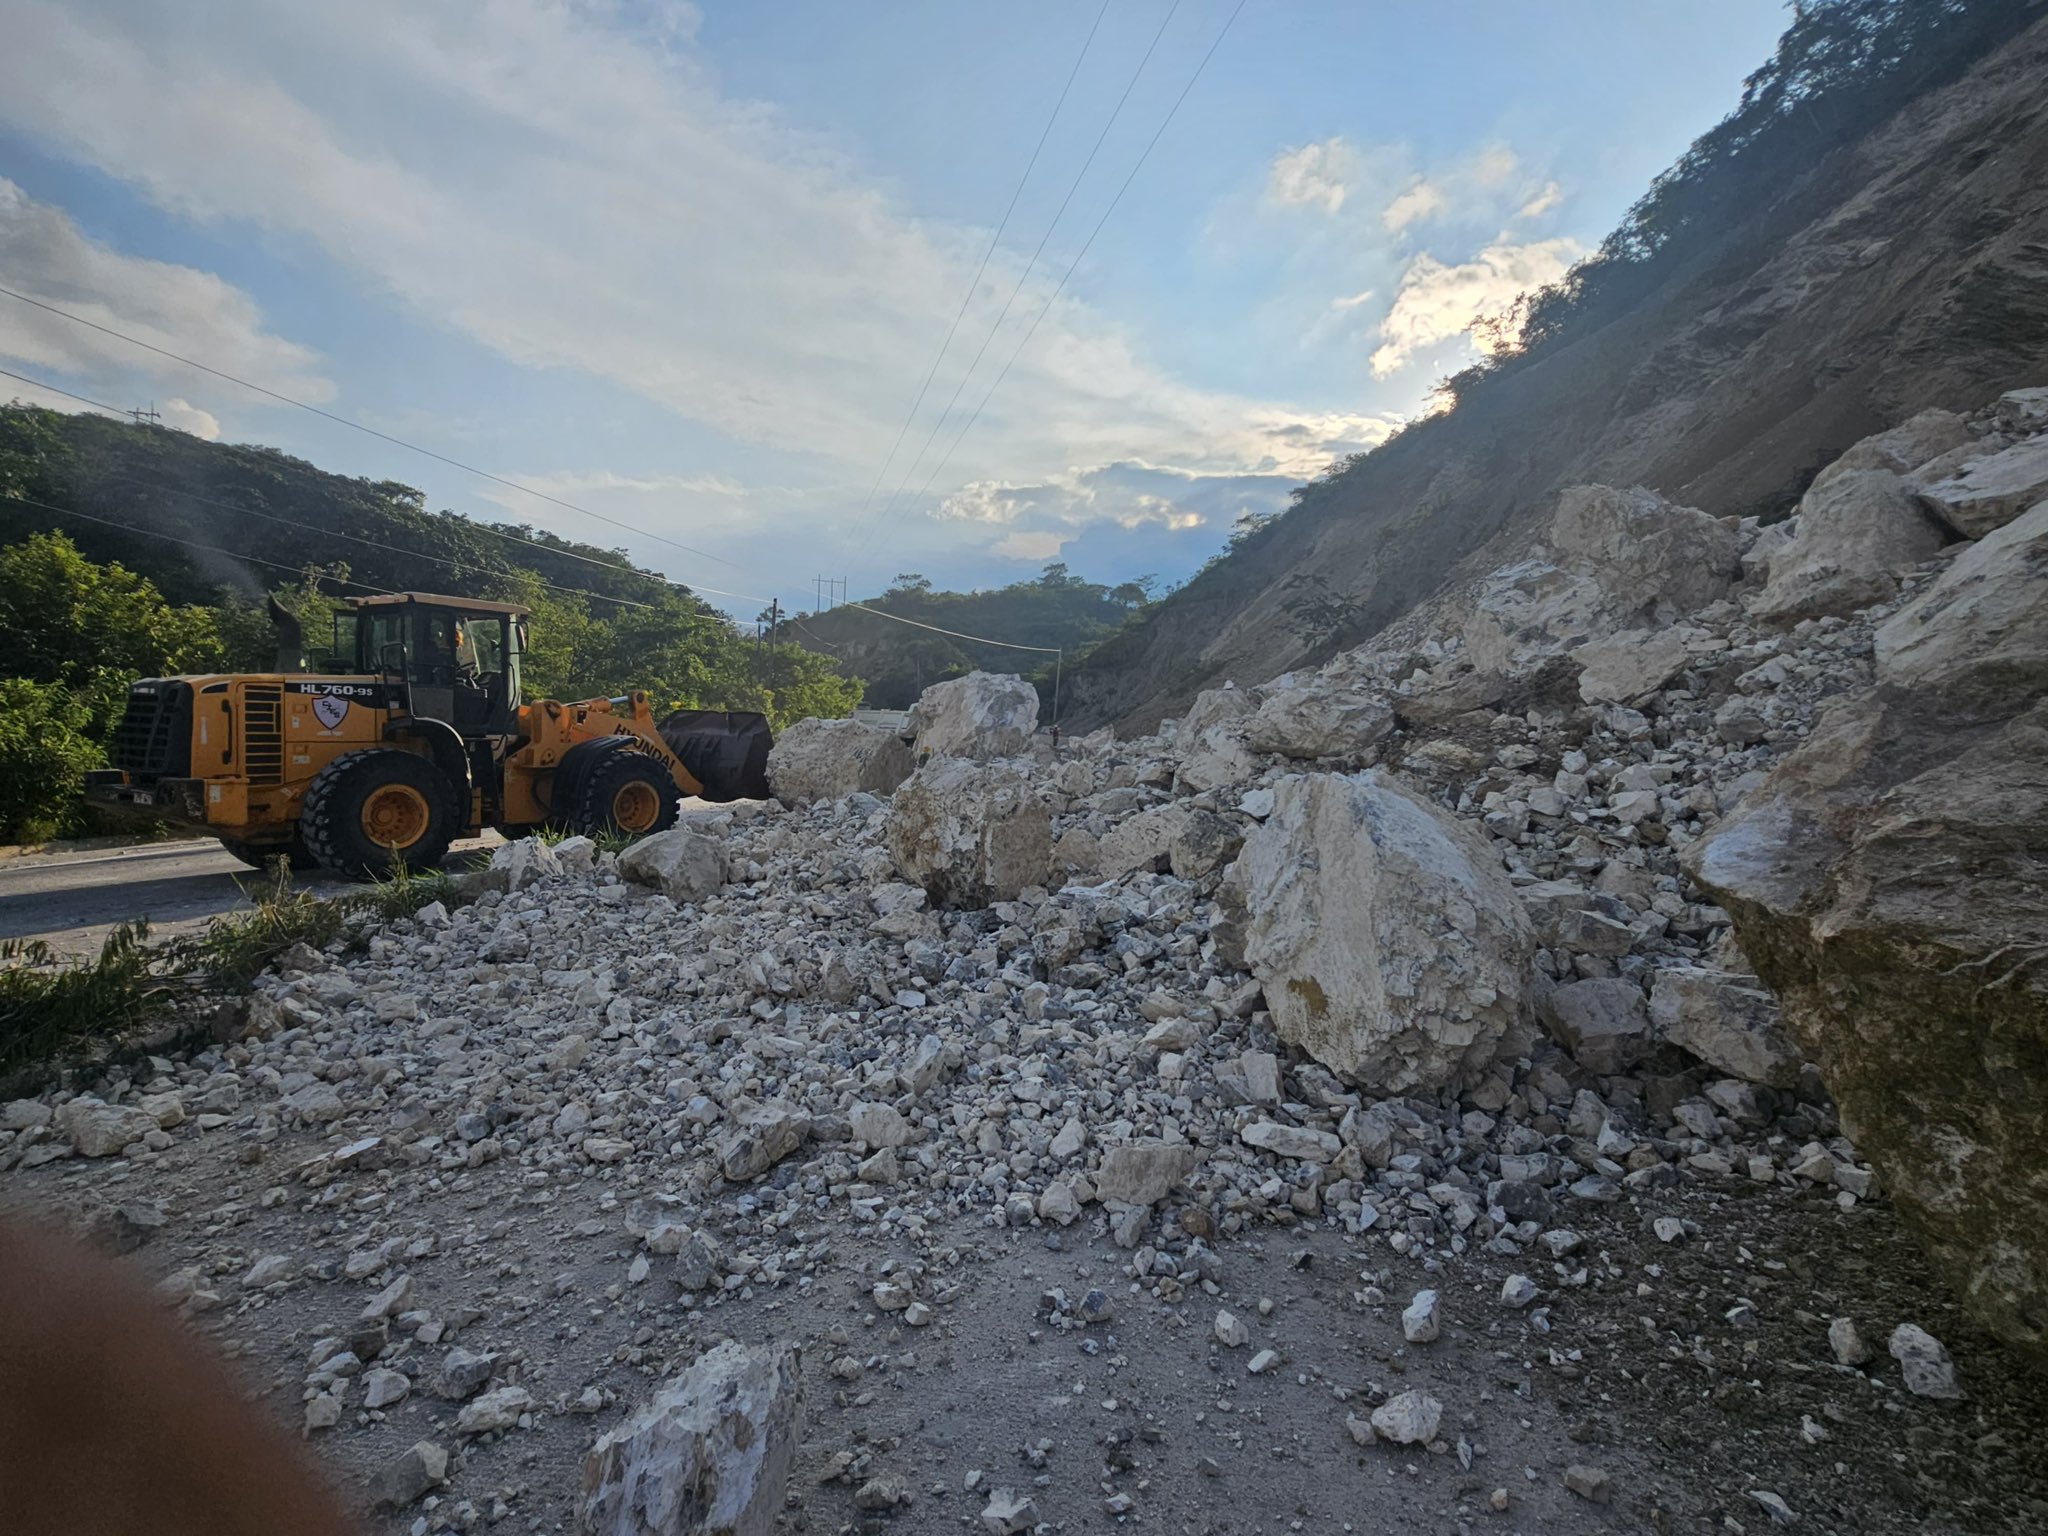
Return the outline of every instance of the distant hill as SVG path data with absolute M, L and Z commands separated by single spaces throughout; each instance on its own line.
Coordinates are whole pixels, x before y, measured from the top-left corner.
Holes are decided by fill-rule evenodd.
M 1039 578 L 995 589 L 963 593 L 936 591 L 920 576 L 908 573 L 882 595 L 785 621 L 777 636 L 832 658 L 843 673 L 866 681 L 865 703 L 876 708 L 906 708 L 929 684 L 973 670 L 1012 672 L 1036 679 L 1050 706 L 1056 649 L 1071 663 L 1086 649 L 1112 635 L 1148 606 L 1148 583 L 1135 581 L 1111 588 L 1074 577 L 1063 564 L 1048 565 Z M 1005 646 L 958 639 L 961 634 L 1010 642 Z
M 340 476 L 268 447 L 211 443 L 171 429 L 15 405 L 0 407 L 0 490 L 44 507 L 0 500 L 0 542 L 15 542 L 31 531 L 61 527 L 93 561 L 117 560 L 149 576 L 172 602 L 212 603 L 225 591 L 254 599 L 306 567 L 345 564 L 355 584 L 492 596 L 522 574 L 603 597 L 647 601 L 662 588 L 616 551 L 569 541 L 521 524 L 480 522 L 451 512 L 428 511 L 423 492 L 403 483 Z M 232 553 L 214 554 L 195 545 L 217 546 Z M 137 537 L 131 529 L 168 538 Z
M 267 447 L 209 443 L 174 430 L 17 405 L 0 407 L 0 546 L 18 545 L 37 532 L 61 532 L 95 566 L 115 563 L 150 580 L 169 602 L 204 607 L 227 642 L 226 661 L 245 668 L 269 664 L 268 628 L 260 607 L 267 592 L 298 611 L 316 648 L 335 600 L 373 590 L 417 590 L 518 601 L 534 613 L 524 672 L 527 696 L 578 699 L 645 689 L 661 712 L 680 707 L 761 710 L 778 726 L 809 715 L 845 715 L 859 702 L 860 688 L 821 658 L 791 643 L 763 644 L 697 596 L 633 565 L 623 554 L 528 528 L 427 510 L 423 493 L 407 484 L 339 476 Z M 0 680 L 14 666 L 0 643 Z

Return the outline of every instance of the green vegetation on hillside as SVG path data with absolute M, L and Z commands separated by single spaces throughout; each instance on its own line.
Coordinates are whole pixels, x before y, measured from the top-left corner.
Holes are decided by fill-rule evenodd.
M 1771 59 L 1747 77 L 1739 105 L 1657 178 L 1595 252 L 1558 282 L 1526 296 L 1494 329 L 1492 355 L 1444 384 L 1455 399 L 1481 386 L 1488 375 L 1513 371 L 1602 326 L 1647 298 L 1675 270 L 1704 251 L 1732 222 L 1753 212 L 1834 151 L 1849 144 L 1927 90 L 1951 78 L 2038 18 L 2038 9 L 2009 0 L 1801 0 Z
M 879 597 L 786 621 L 779 634 L 836 660 L 844 674 L 867 680 L 866 702 L 882 708 L 906 708 L 930 684 L 973 670 L 1016 672 L 1033 678 L 1050 701 L 1056 650 L 1071 658 L 1116 631 L 1151 602 L 1152 579 L 1142 578 L 1113 587 L 1088 582 L 1057 563 L 1046 566 L 1039 577 L 1000 588 L 965 593 L 936 591 L 922 574 L 904 573 Z M 977 643 L 919 628 L 912 624 L 1008 641 L 1010 646 Z
M 622 555 L 531 530 L 426 511 L 421 493 L 405 485 L 335 476 L 268 448 L 213 445 L 171 430 L 19 406 L 0 406 L 0 842 L 89 830 L 79 791 L 84 773 L 99 766 L 134 677 L 206 670 L 269 670 L 275 651 L 262 602 L 272 594 L 300 617 L 310 644 L 319 647 L 339 598 L 372 590 L 422 590 L 523 602 L 533 609 L 526 694 L 575 699 L 647 690 L 659 714 L 682 707 L 762 710 L 777 727 L 808 715 L 846 715 L 860 700 L 860 684 L 798 644 L 758 642 L 698 598 L 632 566 Z

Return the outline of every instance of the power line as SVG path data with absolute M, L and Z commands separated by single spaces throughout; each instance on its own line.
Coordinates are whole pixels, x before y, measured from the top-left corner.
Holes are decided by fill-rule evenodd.
M 118 416 L 129 416 L 128 410 L 110 405 L 8 370 L 0 369 L 0 375 L 79 402 Z
M 237 561 L 261 565 L 303 576 L 305 568 L 262 559 L 222 547 L 189 540 L 70 509 L 60 508 L 28 498 L 10 494 L 0 497 L 0 507 L 15 505 L 34 507 L 61 517 L 76 518 L 190 548 L 225 555 Z M 341 585 L 354 586 L 376 593 L 395 595 L 392 589 L 339 577 L 327 577 Z
M 152 481 L 124 475 L 107 475 L 105 479 L 118 483 L 160 490 L 174 496 L 236 514 L 260 519 L 447 567 L 459 574 L 471 570 L 484 575 L 498 574 L 479 566 L 467 565 L 460 561 L 325 528 L 312 524 L 206 497 L 162 481 Z M 541 587 L 566 595 L 580 596 L 632 608 L 653 611 L 656 606 L 601 593 L 559 585 L 536 577 Z M 667 585 L 661 578 L 628 569 L 619 573 Z
M 143 340 L 1 285 L 1 294 L 171 360 L 442 463 L 645 538 L 651 538 L 698 557 L 737 569 L 737 563 L 603 514 L 376 429 Z
M 510 543 L 532 548 L 556 557 L 591 565 L 608 572 L 626 575 L 692 594 L 698 591 L 750 601 L 772 602 L 772 598 L 703 586 L 695 587 L 629 566 L 622 567 L 611 562 L 515 533 L 471 517 L 463 520 L 477 531 Z M 277 516 L 213 499 L 158 481 L 147 481 L 128 476 L 110 475 L 109 479 L 140 486 L 155 486 L 200 503 L 264 519 L 461 569 L 445 559 Z M 0 369 L 1 375 L 120 416 L 129 416 L 133 413 L 9 370 Z M 585 596 L 638 608 L 652 608 L 646 604 L 543 581 L 542 585 L 565 594 Z
M 1222 43 L 1244 7 L 1245 0 L 1239 1 L 1098 221 L 997 376 L 916 495 L 921 500 L 978 419 L 998 387 L 1002 383 L 1096 239 Z
M 996 640 L 955 631 L 909 619 L 858 603 L 849 602 L 841 605 L 893 621 L 955 638 L 1009 649 L 1059 655 L 1062 648 L 1027 645 Z
M 1180 0 L 1174 0 L 1105 123 L 1003 307 L 958 383 L 945 409 L 939 415 L 897 489 L 863 535 L 854 553 L 863 552 L 880 526 L 893 514 L 897 502 L 950 416 L 961 395 L 1014 304 L 1116 121 L 1179 7 Z
M 1057 730 L 1060 718 L 1061 688 L 1063 672 L 1063 648 L 1024 645 L 974 636 L 909 619 L 857 603 L 848 603 L 843 605 L 893 621 L 955 638 L 1002 648 L 1055 655 L 1052 726 Z
M 865 517 L 927 393 L 1007 226 L 1102 22 L 1110 2 L 1104 1 L 1077 57 L 998 226 L 968 287 L 915 399 L 862 506 L 859 516 Z

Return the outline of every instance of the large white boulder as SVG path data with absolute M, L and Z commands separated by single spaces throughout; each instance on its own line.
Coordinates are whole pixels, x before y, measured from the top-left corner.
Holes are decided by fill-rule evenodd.
M 1729 593 L 1741 574 L 1741 536 L 1735 527 L 1698 510 L 1679 506 L 1645 489 L 1584 485 L 1562 491 L 1543 549 L 1493 571 L 1436 607 L 1430 628 L 1436 643 L 1456 659 L 1439 664 L 1428 679 L 1394 701 L 1402 716 L 1418 724 L 1437 723 L 1455 713 L 1495 704 L 1554 675 L 1568 682 L 1587 647 L 1629 632 L 1659 632 Z M 1596 666 L 1594 691 L 1603 695 L 1636 686 L 1637 669 L 1615 668 L 1610 654 L 1585 657 Z M 1681 659 L 1665 648 L 1656 659 L 1676 663 Z
M 1723 1072 L 1748 1081 L 1789 1088 L 1797 1082 L 1801 1061 L 1799 1050 L 1782 1024 L 1776 1000 L 1756 977 L 1730 974 L 1698 967 L 1678 966 L 1656 971 L 1650 993 L 1650 1019 L 1662 1041 L 1675 1045 Z
M 620 877 L 632 882 L 653 887 L 681 904 L 699 900 L 726 884 L 728 865 L 724 842 L 681 825 L 636 841 L 617 857 Z
M 793 807 L 842 798 L 859 791 L 887 797 L 909 776 L 916 764 L 910 747 L 896 731 L 855 719 L 810 719 L 799 721 L 779 734 L 767 760 L 769 783 L 778 801 Z
M 2004 617 L 2042 613 L 2048 566 L 2010 551 L 1976 576 L 2003 589 L 1995 604 L 1968 575 L 1916 620 L 1910 653 L 1897 636 L 1881 652 L 1878 687 L 1831 705 L 1798 749 L 1684 856 L 1700 886 L 1733 917 L 1741 949 L 1778 1000 L 1789 1035 L 1819 1069 L 1838 1106 L 1843 1131 L 1881 1176 L 1887 1194 L 1963 1302 L 2002 1339 L 2048 1366 L 2048 1227 L 2041 1200 L 2048 1183 L 2048 902 L 2048 666 L 2022 664 L 2030 644 L 2039 656 L 2041 622 L 2025 635 Z
M 803 1430 L 802 1376 L 798 1351 L 790 1345 L 747 1346 L 730 1340 L 712 1350 L 656 1392 L 645 1405 L 599 1438 L 585 1459 L 576 1530 L 583 1536 L 770 1536 L 784 1507 L 787 1480 Z
M 1832 614 L 1843 615 L 1893 598 L 1899 590 L 1898 577 L 1938 552 L 1949 540 L 1944 530 L 1926 513 L 1906 483 L 1889 468 L 1860 468 L 1834 474 L 1808 491 L 1800 503 L 1798 535 L 1771 560 L 1768 584 L 1750 609 L 1761 620 L 1785 624 Z
M 1050 812 L 1031 773 L 1011 766 L 941 756 L 925 763 L 896 791 L 885 826 L 885 843 L 905 879 L 922 886 L 936 905 L 969 908 L 1016 898 L 1025 887 L 1047 884 L 1053 866 Z
M 1551 526 L 1551 544 L 1563 560 L 1582 562 L 1607 593 L 1638 608 L 1664 604 L 1679 613 L 1695 611 L 1727 593 L 1740 571 L 1740 538 L 1734 526 L 1698 510 L 1677 505 L 1646 489 L 1583 485 L 1563 490 Z
M 1037 690 L 1018 676 L 977 671 L 927 687 L 909 713 L 918 757 L 996 758 L 1023 753 L 1036 729 L 1040 706 Z
M 1948 477 L 1924 486 L 1921 494 L 1935 513 L 1961 536 L 1980 539 L 2048 498 L 2048 435 L 2032 437 L 1964 464 Z
M 1368 764 L 1395 726 L 1394 711 L 1384 697 L 1337 676 L 1313 675 L 1284 677 L 1262 688 L 1258 708 L 1242 721 L 1243 740 L 1252 751 L 1302 759 L 1339 758 Z
M 2048 675 L 2048 498 L 2021 517 L 1997 529 L 1961 553 L 1937 581 L 1880 627 L 1874 639 L 1878 682 L 1897 688 L 1938 692 L 1977 712 L 1996 711 L 2020 693 L 2037 688 Z
M 1250 690 L 1232 687 L 1201 691 L 1181 723 L 1181 735 L 1183 740 L 1192 740 L 1211 726 L 1238 720 L 1253 713 L 1257 706 Z
M 1816 477 L 1813 488 L 1820 488 L 1837 476 L 1856 471 L 1875 469 L 1905 474 L 1971 441 L 1965 418 L 1944 409 L 1930 408 L 1887 430 L 1865 438 L 1850 447 Z
M 1379 1093 L 1402 1093 L 1470 1082 L 1486 1068 L 1520 1009 L 1534 941 L 1531 924 L 1488 845 L 1378 769 L 1355 775 L 1317 774 L 1285 778 L 1275 786 L 1273 815 L 1249 834 L 1225 884 L 1232 904 L 1243 913 L 1247 966 L 1260 981 L 1278 1033 L 1342 1076 Z

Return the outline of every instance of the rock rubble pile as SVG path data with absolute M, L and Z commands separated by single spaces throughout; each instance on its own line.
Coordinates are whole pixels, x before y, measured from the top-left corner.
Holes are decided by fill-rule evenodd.
M 294 1182 L 318 1192 L 353 1167 L 395 1171 L 336 1263 L 375 1292 L 354 1331 L 315 1348 L 304 1384 L 309 1429 L 423 1390 L 460 1404 L 459 1436 L 502 1434 L 531 1419 L 536 1400 L 489 1357 L 452 1349 L 428 1377 L 372 1367 L 396 1333 L 429 1350 L 455 1329 L 408 1303 L 407 1270 L 445 1252 L 408 1211 L 474 1169 L 506 1163 L 533 1189 L 594 1176 L 638 1239 L 637 1278 L 664 1273 L 696 1308 L 809 1282 L 838 1263 L 829 1233 L 847 1230 L 924 1257 L 877 1274 L 872 1306 L 916 1330 L 957 1295 L 941 1253 L 961 1221 L 1052 1231 L 1094 1222 L 1130 1253 L 1130 1279 L 1169 1304 L 1214 1285 L 1220 1248 L 1243 1231 L 1320 1222 L 1420 1261 L 1484 1250 L 1513 1268 L 1498 1305 L 1544 1331 L 1550 1292 L 1584 1282 L 1586 1213 L 1695 1181 L 1824 1189 L 1846 1209 L 1883 1187 L 1905 1203 L 2005 1337 L 2038 1344 L 2043 1314 L 2043 850 L 2048 848 L 2048 391 L 2023 392 L 1970 419 L 1931 412 L 1850 450 L 1783 525 L 1725 522 L 1642 491 L 1585 486 L 1564 495 L 1544 543 L 1317 671 L 1203 695 L 1186 718 L 1140 740 L 1032 738 L 1023 684 L 976 674 L 941 686 L 913 713 L 918 755 L 879 727 L 820 721 L 785 734 L 768 766 L 778 801 L 688 808 L 681 824 L 614 857 L 582 839 L 501 848 L 465 906 L 428 908 L 348 951 L 298 952 L 257 986 L 244 1039 L 0 1110 L 0 1169 L 106 1156 L 227 1130 L 246 1145 L 313 1130 L 325 1141 Z M 686 1392 L 606 1438 L 586 1498 L 607 1530 L 658 1494 L 621 1487 L 644 1444 L 715 1439 Z M 1347 1420 L 1354 1439 L 1437 1442 L 1441 1403 L 1409 1390 Z M 1913 1392 L 1956 1391 L 1937 1341 L 1902 1327 L 1890 1343 Z M 188 1307 L 290 1279 L 284 1255 L 236 1277 L 174 1276 Z M 446 1455 L 425 1442 L 389 1471 L 394 1504 L 441 1483 Z M 1053 1322 L 1085 1328 L 1112 1305 L 1098 1290 L 1049 1302 Z M 1439 1296 L 1425 1289 L 1399 1315 L 1411 1344 L 1435 1338 Z M 989 1529 L 1023 1529 L 1031 1503 L 1005 1487 L 981 1514 Z M 1220 1312 L 1214 1338 L 1241 1348 L 1245 1323 Z M 1579 1466 L 1582 1497 L 1604 1500 L 1607 1474 Z

